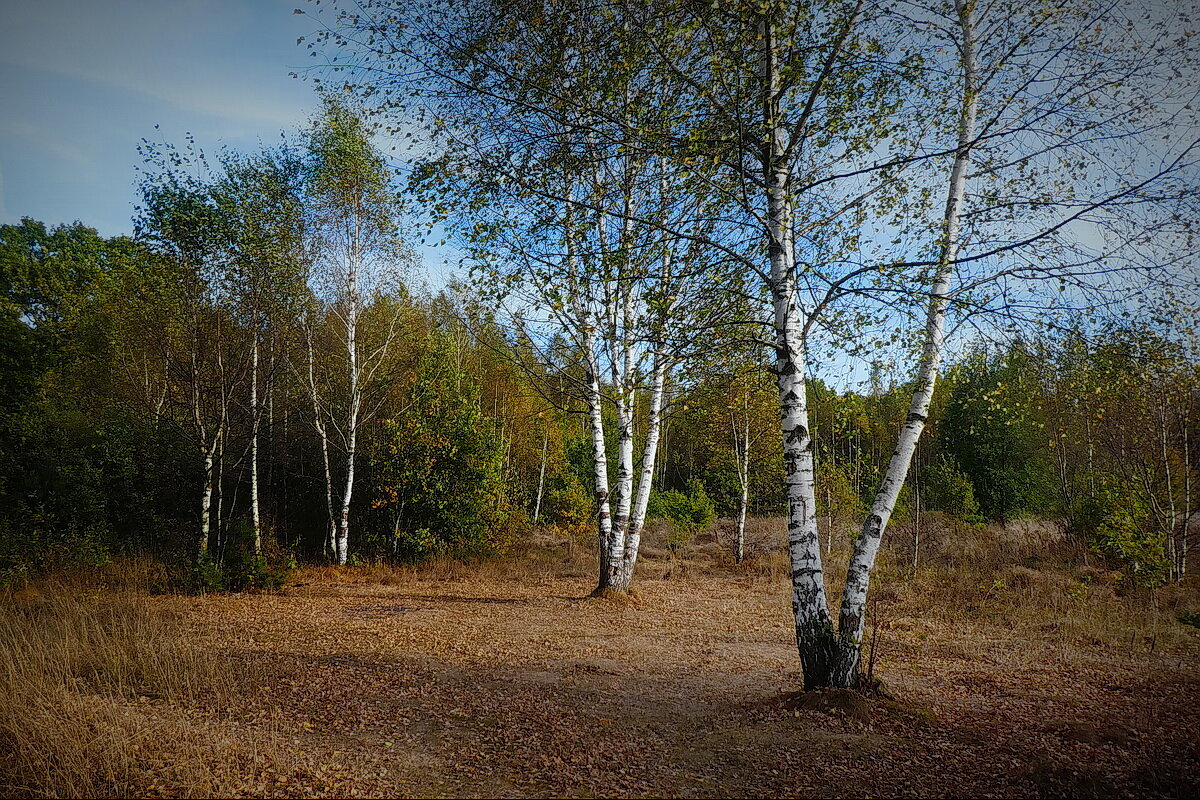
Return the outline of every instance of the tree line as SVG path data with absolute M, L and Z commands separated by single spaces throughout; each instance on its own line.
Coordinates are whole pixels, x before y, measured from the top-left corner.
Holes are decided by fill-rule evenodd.
M 344 318 L 328 307 L 314 328 L 320 302 L 307 284 L 288 284 L 300 297 L 271 294 L 276 308 L 307 302 L 309 313 L 275 317 L 265 325 L 165 285 L 182 276 L 153 242 L 125 237 L 106 239 L 80 223 L 52 227 L 29 219 L 0 227 L 5 307 L 3 429 L 3 568 L 6 575 L 56 565 L 100 562 L 116 553 L 150 552 L 183 563 L 207 553 L 208 580 L 239 585 L 265 580 L 281 558 L 339 560 L 329 475 L 348 455 L 348 446 L 325 420 L 348 406 L 313 405 L 313 394 L 346 385 Z M 901 521 L 936 512 L 971 525 L 1034 516 L 1060 517 L 1137 582 L 1151 584 L 1184 576 L 1190 544 L 1186 522 L 1197 512 L 1197 437 L 1200 433 L 1200 365 L 1185 343 L 1140 321 L 1091 335 L 1074 332 L 979 345 L 942 371 L 922 446 L 898 502 Z M 395 341 L 366 389 L 356 472 L 361 483 L 346 516 L 356 529 L 346 558 L 418 560 L 440 553 L 468 558 L 519 550 L 534 525 L 585 541 L 595 525 L 591 422 L 563 374 L 535 373 L 529 345 L 460 292 L 416 293 L 398 281 L 372 295 L 361 307 L 362 342 Z M 786 513 L 774 378 L 764 352 L 756 359 L 702 362 L 664 388 L 664 422 L 647 515 L 686 536 L 720 515 L 735 532 L 731 558 L 743 560 L 745 518 Z M 810 379 L 819 508 L 838 531 L 864 511 L 885 464 L 912 388 L 879 373 L 865 388 L 849 389 Z M 200 369 L 218 335 L 227 346 L 223 373 L 202 385 Z M 199 434 L 197 415 L 225 426 L 217 448 Z M 619 446 L 610 407 L 604 449 L 610 457 Z M 211 327 L 187 337 L 180 319 Z M 196 411 L 197 396 L 213 390 L 215 403 Z

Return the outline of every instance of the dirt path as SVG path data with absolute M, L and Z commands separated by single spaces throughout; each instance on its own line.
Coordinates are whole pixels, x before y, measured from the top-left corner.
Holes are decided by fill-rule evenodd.
M 1194 648 L 1189 653 L 1064 646 L 1052 639 L 1033 641 L 991 623 L 947 625 L 897 617 L 881 634 L 879 665 L 895 701 L 832 697 L 813 708 L 796 709 L 780 700 L 799 685 L 783 584 L 762 580 L 713 577 L 642 583 L 636 603 L 580 599 L 590 587 L 584 580 L 553 578 L 519 584 L 482 579 L 448 582 L 416 580 L 396 585 L 316 583 L 265 596 L 160 599 L 186 618 L 208 645 L 235 653 L 264 686 L 256 705 L 228 713 L 242 736 L 269 736 L 295 760 L 295 768 L 267 790 L 275 794 L 423 796 L 959 796 L 1178 796 L 1200 788 L 1200 678 Z

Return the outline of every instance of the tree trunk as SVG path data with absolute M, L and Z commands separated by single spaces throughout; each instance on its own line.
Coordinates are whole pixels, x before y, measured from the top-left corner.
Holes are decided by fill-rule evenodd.
M 329 439 L 325 423 L 315 376 L 315 357 L 313 341 L 312 321 L 310 317 L 305 327 L 308 358 L 308 380 L 309 392 L 313 413 L 314 425 L 320 441 L 325 492 L 324 492 L 327 515 L 327 523 L 323 545 L 326 556 L 336 560 L 336 530 L 333 501 L 334 490 L 329 451 Z
M 200 532 L 197 550 L 197 560 L 203 560 L 208 556 L 211 531 L 211 510 L 214 491 L 215 473 L 215 453 L 218 443 L 218 437 L 214 437 L 213 442 L 204 449 L 204 483 L 201 495 L 200 520 Z
M 544 491 L 545 477 L 549 436 L 549 432 L 545 431 L 544 436 L 541 458 L 533 519 L 533 525 L 537 525 L 539 521 Z
M 254 542 L 254 554 L 259 557 L 262 553 L 262 539 L 259 494 L 259 471 L 258 467 L 260 416 L 258 397 L 259 349 L 259 339 L 256 331 L 252 347 L 252 366 L 250 386 L 250 401 L 252 425 L 250 458 L 251 508 Z
M 830 685 L 849 687 L 857 682 L 866 613 L 869 582 L 880 544 L 911 463 L 920 436 L 925 426 L 942 353 L 949 282 L 957 256 L 960 238 L 959 223 L 965 192 L 978 105 L 978 87 L 973 4 L 970 0 L 956 0 L 955 5 L 962 34 L 963 102 L 960 118 L 958 146 L 952 168 L 944 221 L 944 229 L 938 268 L 933 283 L 926 324 L 925 343 L 909 412 L 877 494 L 863 526 L 848 569 L 839 617 L 839 651 Z
M 768 247 L 783 451 L 788 509 L 788 537 L 796 640 L 807 689 L 828 685 L 836 643 L 826 598 L 815 508 L 814 462 L 806 393 L 806 370 L 803 317 L 796 293 L 792 199 L 789 194 L 791 162 L 787 149 L 787 136 L 779 106 L 781 80 L 778 48 L 773 21 L 767 18 L 760 27 L 764 123 L 768 132 L 762 155 L 763 176 L 766 187 Z
M 631 584 L 640 546 L 640 536 L 644 523 L 650 494 L 653 484 L 662 424 L 667 369 L 664 355 L 660 352 L 655 353 L 650 404 L 646 437 L 636 498 L 630 518 L 623 557 L 623 569 L 622 576 L 623 590 L 627 590 Z
M 357 325 L 359 310 L 359 296 L 358 277 L 360 253 L 358 219 L 351 221 L 352 228 L 350 249 L 347 260 L 347 285 L 346 336 L 347 358 L 349 373 L 349 403 L 345 425 L 346 449 L 346 471 L 344 489 L 342 493 L 334 559 L 338 565 L 344 565 L 348 562 L 349 519 L 354 483 L 358 425 L 362 401 L 357 346 Z
M 598 550 L 600 562 L 598 586 L 594 592 L 599 593 L 608 588 L 610 550 L 613 531 L 608 478 L 608 470 L 603 421 L 603 412 L 598 369 L 595 358 L 593 334 L 588 333 L 585 337 L 587 368 L 586 400 L 588 405 L 593 452 L 594 497 L 598 538 Z
M 627 546 L 632 504 L 633 440 L 633 416 L 632 403 L 627 388 L 617 402 L 617 472 L 614 490 L 613 522 L 609 542 L 609 549 L 606 565 L 607 576 L 601 579 L 599 588 L 607 588 L 613 591 L 626 592 L 629 588 L 628 577 L 625 573 L 625 555 Z
M 740 493 L 737 517 L 735 559 L 736 563 L 741 564 L 745 559 L 745 529 L 748 505 L 749 487 L 749 448 L 750 442 L 749 409 L 747 406 L 745 413 L 741 451 L 738 455 L 738 474 Z M 735 432 L 735 450 L 736 448 L 736 430 Z

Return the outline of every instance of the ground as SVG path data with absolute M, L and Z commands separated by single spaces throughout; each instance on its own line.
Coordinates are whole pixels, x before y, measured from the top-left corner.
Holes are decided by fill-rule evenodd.
M 347 783 L 305 785 L 301 766 L 296 791 L 404 796 L 927 796 L 978 797 L 1180 795 L 1200 788 L 1200 675 L 1194 657 L 1160 653 L 1135 640 L 1123 654 L 1097 644 L 1095 654 L 1029 641 L 992 622 L 955 624 L 895 618 L 878 633 L 876 667 L 893 699 L 837 697 L 806 705 L 785 700 L 800 684 L 782 581 L 712 577 L 641 582 L 634 602 L 582 599 L 591 587 L 586 579 L 545 578 L 526 582 L 467 577 L 448 581 L 413 580 L 397 585 L 321 581 L 273 595 L 160 600 L 192 621 L 212 645 L 264 666 L 269 678 L 260 711 L 239 723 L 252 738 L 255 726 L 270 728 L 313 774 L 334 763 Z
M 632 598 L 587 598 L 593 579 L 580 561 L 443 565 L 432 568 L 308 568 L 281 592 L 194 596 L 94 589 L 54 603 L 37 593 L 9 598 L 0 642 L 26 666 L 8 666 L 10 678 L 27 670 L 31 652 L 69 645 L 68 657 L 46 656 L 43 672 L 71 660 L 46 708 L 9 679 L 0 731 L 0 795 L 506 797 L 1031 797 L 1195 796 L 1200 787 L 1200 630 L 1179 620 L 1195 603 L 1195 592 L 1130 590 L 1087 560 L 1048 566 L 1005 541 L 986 542 L 986 550 L 1023 563 L 966 568 L 980 556 L 957 539 L 918 571 L 885 562 L 877 577 L 871 641 L 884 694 L 803 694 L 791 629 L 787 579 L 771 559 L 740 566 L 688 562 L 650 550 Z M 96 610 L 73 629 L 31 645 L 29 633 L 89 607 Z M 106 625 L 115 644 L 80 654 L 78 639 Z M 155 667 L 179 640 L 181 656 Z M 121 643 L 137 636 L 142 649 Z M 129 613 L 104 610 L 126 603 Z

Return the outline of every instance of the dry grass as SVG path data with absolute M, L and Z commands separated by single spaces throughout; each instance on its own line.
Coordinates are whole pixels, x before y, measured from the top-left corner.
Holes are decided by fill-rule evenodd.
M 175 619 L 151 608 L 146 596 L 85 588 L 60 576 L 57 580 L 8 592 L 0 601 L 0 793 L 4 796 L 83 797 L 146 795 L 219 796 L 282 764 L 268 737 L 252 743 L 236 742 L 209 721 L 203 710 L 227 708 L 244 702 L 254 677 L 245 664 L 194 644 L 191 634 Z M 146 577 L 137 563 L 92 574 L 83 586 L 117 582 L 121 586 Z
M 647 532 L 633 601 L 583 600 L 594 584 L 594 550 L 560 531 L 539 531 L 522 556 L 475 563 L 440 560 L 421 566 L 308 567 L 298 572 L 292 586 L 278 594 L 198 597 L 149 596 L 138 589 L 162 580 L 154 562 L 129 562 L 0 596 L 0 796 L 531 796 L 564 795 L 686 796 L 975 795 L 1178 795 L 1199 785 L 1191 709 L 1200 699 L 1200 632 L 1176 621 L 1180 612 L 1200 609 L 1195 587 L 1134 590 L 1055 526 L 1029 522 L 979 529 L 929 515 L 922 520 L 920 562 L 912 567 L 912 527 L 893 530 L 872 586 L 880 671 L 896 699 L 866 701 L 854 694 L 795 699 L 799 678 L 787 605 L 787 563 L 782 519 L 751 520 L 747 562 L 733 564 L 731 526 L 724 522 L 673 551 L 655 528 Z M 849 556 L 851 531 L 843 526 L 834 535 L 826 575 L 839 578 Z M 1078 773 L 1082 763 L 1103 779 Z

